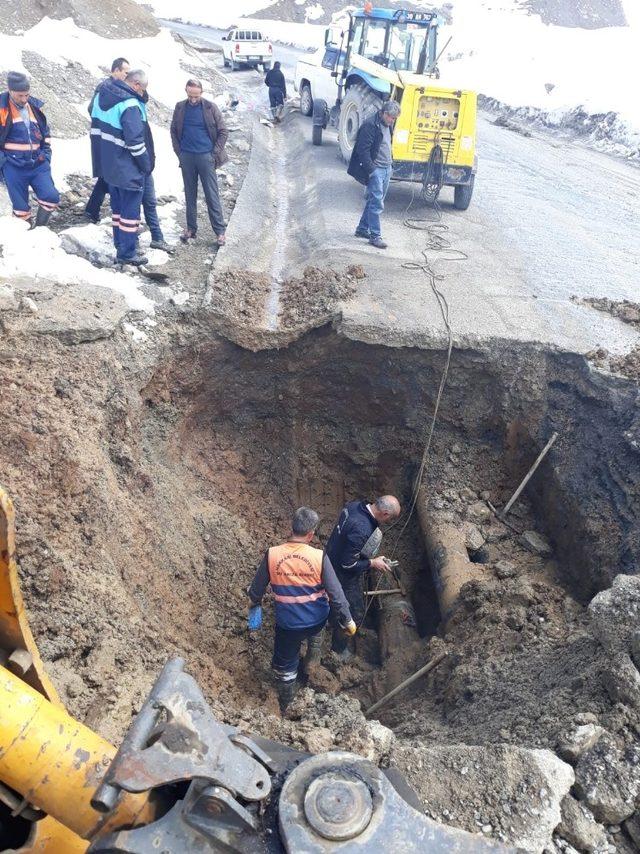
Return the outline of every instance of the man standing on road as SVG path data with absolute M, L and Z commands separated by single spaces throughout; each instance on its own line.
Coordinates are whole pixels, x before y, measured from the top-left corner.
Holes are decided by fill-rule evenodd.
M 0 94 L 0 174 L 6 183 L 14 214 L 18 218 L 31 224 L 31 209 L 28 189 L 33 188 L 38 205 L 35 226 L 46 226 L 52 213 L 58 206 L 61 197 L 53 182 L 50 163 L 52 155 L 50 133 L 46 117 L 42 111 L 43 102 L 30 96 L 30 84 L 26 74 L 11 71 L 7 75 L 8 91 Z
M 284 75 L 281 69 L 281 63 L 277 60 L 265 76 L 265 84 L 268 88 L 271 111 L 274 121 L 279 122 L 281 118 L 282 111 L 286 97 L 286 83 Z
M 398 518 L 401 508 L 398 499 L 391 495 L 385 495 L 370 503 L 364 500 L 349 502 L 343 509 L 326 545 L 326 554 L 335 568 L 336 574 L 346 596 L 353 618 L 359 627 L 364 617 L 363 575 L 369 568 L 387 572 L 389 568 L 385 557 L 376 557 L 382 540 L 382 533 L 380 526 L 391 522 Z M 348 647 L 348 638 L 334 626 L 332 641 L 332 649 L 344 660 L 351 658 L 352 654 Z
M 345 597 L 331 563 L 326 554 L 310 545 L 319 522 L 319 515 L 309 508 L 301 507 L 295 511 L 292 520 L 292 533 L 285 544 L 267 549 L 248 592 L 251 604 L 247 626 L 253 632 L 262 626 L 262 612 L 261 603 L 267 587 L 271 583 L 275 607 L 276 630 L 272 665 L 276 681 L 281 712 L 283 715 L 295 694 L 301 644 L 306 639 L 305 669 L 320 659 L 322 631 L 329 615 L 331 603 L 342 631 L 350 635 L 355 634 L 356 628 Z
M 212 229 L 216 235 L 218 247 L 225 243 L 226 226 L 220 200 L 216 172 L 229 158 L 224 149 L 229 134 L 220 111 L 216 104 L 202 98 L 202 85 L 198 80 L 190 79 L 186 85 L 187 99 L 176 104 L 171 125 L 171 134 L 173 149 L 178 157 L 183 177 L 186 206 L 187 226 L 180 239 L 185 243 L 196 238 L 197 231 L 197 209 L 198 179 L 202 184 Z
M 364 122 L 359 129 L 347 172 L 358 181 L 366 186 L 364 210 L 354 235 L 367 239 L 371 245 L 385 250 L 387 246 L 381 235 L 380 215 L 384 209 L 384 203 L 392 172 L 392 127 L 400 112 L 400 106 L 396 101 L 390 100 L 383 104 L 381 110 Z
M 85 208 L 85 216 L 92 222 L 96 224 L 100 221 L 100 214 L 101 208 L 108 191 L 108 186 L 102 178 L 98 178 Z M 111 79 L 124 81 L 130 70 L 130 66 L 128 60 L 123 57 L 118 57 L 112 62 L 111 69 Z M 94 101 L 97 94 L 104 81 L 102 81 L 96 88 L 88 109 L 90 117 L 91 116 Z
M 117 263 L 140 266 L 148 262 L 137 250 L 137 236 L 145 178 L 151 172 L 152 164 L 146 145 L 146 129 L 147 117 L 144 97 L 148 82 L 146 73 L 140 69 L 129 72 L 125 80 L 105 80 L 94 99 L 91 128 L 93 175 L 104 179 L 108 186 L 111 200 L 113 233 Z

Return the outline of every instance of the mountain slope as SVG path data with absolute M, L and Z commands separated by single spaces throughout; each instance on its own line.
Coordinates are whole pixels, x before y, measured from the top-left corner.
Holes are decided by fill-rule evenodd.
M 159 31 L 159 26 L 148 9 L 131 0 L 36 0 L 3 0 L 0 18 L 0 32 L 7 34 L 17 34 L 34 26 L 44 18 L 61 20 L 69 17 L 81 28 L 92 30 L 95 34 L 108 38 L 155 36 Z

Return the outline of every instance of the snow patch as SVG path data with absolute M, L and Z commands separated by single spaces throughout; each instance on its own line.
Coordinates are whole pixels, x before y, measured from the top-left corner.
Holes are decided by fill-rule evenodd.
M 109 67 L 115 53 L 130 57 L 133 65 L 148 72 L 150 83 L 149 90 L 155 99 L 172 108 L 176 101 L 184 97 L 184 83 L 188 73 L 181 71 L 181 62 L 204 66 L 203 60 L 197 56 L 186 55 L 183 45 L 175 41 L 167 29 L 152 37 L 111 40 L 77 26 L 72 18 L 57 20 L 43 18 L 40 22 L 20 36 L 3 35 L 0 57 L 0 71 L 19 70 L 26 71 L 22 63 L 22 51 L 35 52 L 54 63 L 65 66 L 68 62 L 78 62 L 96 78 L 101 79 L 105 77 L 105 69 Z
M 118 272 L 96 268 L 84 258 L 69 254 L 62 248 L 61 238 L 48 228 L 29 229 L 26 223 L 10 217 L 0 217 L 0 245 L 2 249 L 2 272 L 5 283 L 26 277 L 30 277 L 61 285 L 73 285 L 108 288 L 121 294 L 131 309 L 153 314 L 155 305 L 139 289 L 143 283 L 139 278 Z M 92 231 L 88 226 L 75 231 L 89 232 L 87 239 L 97 246 L 102 242 L 97 233 L 98 227 L 94 226 Z

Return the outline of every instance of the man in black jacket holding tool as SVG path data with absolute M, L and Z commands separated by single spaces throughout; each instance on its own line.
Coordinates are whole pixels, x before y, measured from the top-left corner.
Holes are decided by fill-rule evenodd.
M 384 201 L 392 174 L 392 144 L 391 129 L 400 113 L 400 106 L 396 101 L 388 100 L 383 104 L 381 109 L 362 124 L 358 132 L 354 148 L 347 171 L 355 179 L 366 186 L 364 210 L 354 236 L 366 238 L 372 246 L 382 249 L 388 248 L 381 235 L 380 215 L 384 208 Z
M 376 557 L 382 540 L 381 525 L 388 524 L 399 517 L 401 509 L 398 499 L 390 494 L 369 502 L 365 500 L 348 502 L 344 507 L 327 543 L 325 552 L 334 568 L 348 602 L 353 619 L 359 627 L 364 617 L 363 575 L 370 569 L 390 572 L 391 564 L 385 557 Z M 351 657 L 347 638 L 338 626 L 334 625 L 331 649 L 346 661 Z

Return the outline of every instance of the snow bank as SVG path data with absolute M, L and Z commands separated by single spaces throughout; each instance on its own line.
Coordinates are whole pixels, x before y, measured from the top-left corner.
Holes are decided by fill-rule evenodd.
M 103 79 L 115 55 L 127 56 L 133 67 L 143 68 L 149 75 L 149 92 L 159 101 L 169 107 L 173 107 L 176 101 L 184 96 L 184 85 L 187 73 L 181 70 L 181 62 L 187 62 L 191 65 L 205 65 L 198 56 L 186 55 L 184 46 L 174 40 L 170 32 L 164 29 L 155 37 L 112 40 L 101 37 L 90 31 L 78 27 L 71 18 L 60 20 L 44 18 L 35 26 L 20 36 L 3 36 L 0 57 L 0 71 L 17 70 L 26 71 L 22 63 L 22 51 L 32 51 L 55 63 L 65 65 L 72 62 L 78 62 L 98 79 Z
M 29 229 L 28 225 L 10 216 L 0 217 L 0 245 L 3 251 L 2 268 L 3 282 L 10 285 L 12 279 L 22 279 L 28 277 L 62 285 L 75 285 L 108 288 L 122 294 L 130 308 L 153 314 L 154 304 L 139 289 L 143 282 L 138 278 L 119 272 L 96 268 L 85 259 L 65 252 L 61 244 L 61 238 L 48 228 Z M 97 246 L 102 238 L 98 238 L 99 230 L 95 226 L 91 231 L 88 226 L 84 231 L 87 241 L 94 237 Z
M 236 0 L 232 3 L 227 3 L 220 0 L 187 0 L 177 5 L 175 0 L 136 0 L 140 3 L 150 3 L 157 17 L 168 19 L 181 20 L 190 23 L 226 28 L 240 23 L 240 17 L 252 15 L 256 12 L 261 11 L 273 4 L 276 0 Z
M 640 46 L 640 31 L 632 27 L 589 30 L 545 25 L 538 16 L 527 14 L 512 1 L 478 3 L 474 0 L 454 0 L 454 25 L 441 29 L 441 45 L 451 36 L 452 41 L 441 61 L 443 79 L 467 86 L 514 107 L 527 106 L 557 114 L 568 112 L 580 104 L 589 113 L 617 112 L 623 121 L 640 129 L 640 101 L 636 94 L 637 57 Z

